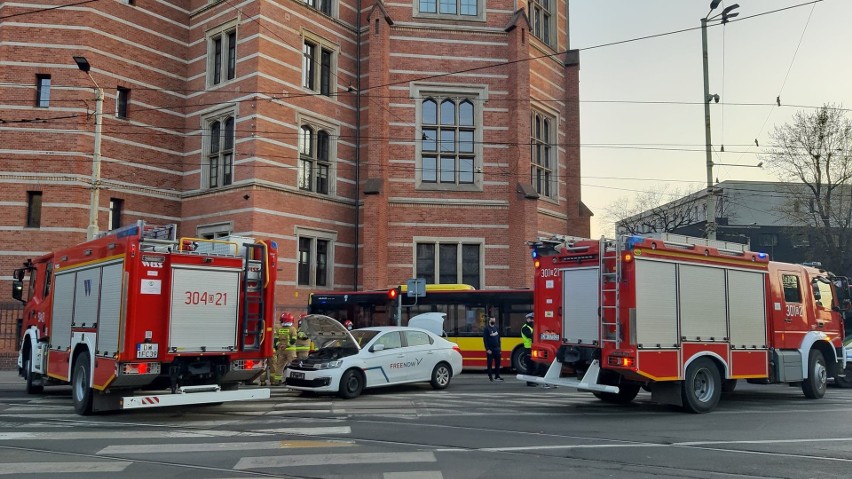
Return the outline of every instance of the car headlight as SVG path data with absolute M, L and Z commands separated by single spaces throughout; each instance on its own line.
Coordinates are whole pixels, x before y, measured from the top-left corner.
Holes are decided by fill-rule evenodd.
M 316 369 L 332 369 L 341 367 L 343 361 L 341 360 L 334 360 L 336 361 L 331 361 L 322 363 L 318 363 L 314 365 L 315 370 Z

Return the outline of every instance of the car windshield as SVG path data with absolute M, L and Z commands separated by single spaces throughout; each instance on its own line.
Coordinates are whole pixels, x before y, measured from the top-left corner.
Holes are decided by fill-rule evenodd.
M 354 338 L 358 343 L 361 348 L 370 341 L 380 332 L 375 330 L 366 330 L 363 329 L 359 330 L 354 330 L 350 332 Z

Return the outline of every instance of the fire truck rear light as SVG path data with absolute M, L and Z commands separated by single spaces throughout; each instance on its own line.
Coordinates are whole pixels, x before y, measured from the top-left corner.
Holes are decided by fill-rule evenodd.
M 629 253 L 626 253 L 624 256 L 624 262 L 627 263 L 631 262 L 633 259 L 633 255 Z
M 635 364 L 635 359 L 631 357 L 622 357 L 610 356 L 608 359 L 608 364 L 613 366 L 626 367 L 633 367 Z
M 264 366 L 264 360 L 237 360 L 232 362 L 232 370 L 247 370 L 262 369 Z
M 540 260 L 535 260 L 534 262 L 534 266 L 537 270 L 541 265 L 541 264 Z
M 160 363 L 127 363 L 123 365 L 123 374 L 132 375 L 159 374 L 161 369 Z

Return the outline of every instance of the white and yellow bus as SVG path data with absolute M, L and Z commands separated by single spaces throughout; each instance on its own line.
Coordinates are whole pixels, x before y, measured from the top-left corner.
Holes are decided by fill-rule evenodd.
M 448 339 L 458 344 L 462 352 L 465 368 L 486 368 L 486 358 L 483 340 L 483 330 L 489 317 L 495 317 L 501 333 L 502 351 L 502 366 L 510 366 L 520 372 L 525 372 L 524 351 L 520 336 L 520 331 L 527 313 L 532 312 L 533 294 L 530 289 L 496 290 L 478 290 L 469 285 L 457 284 L 428 284 L 426 288 L 426 297 L 408 298 L 405 286 L 391 290 L 346 292 L 318 292 L 311 294 L 307 311 L 312 314 L 324 314 L 343 322 L 349 319 L 355 328 L 373 326 L 396 325 L 407 325 L 410 318 L 425 312 L 438 312 L 446 314 L 444 326 Z

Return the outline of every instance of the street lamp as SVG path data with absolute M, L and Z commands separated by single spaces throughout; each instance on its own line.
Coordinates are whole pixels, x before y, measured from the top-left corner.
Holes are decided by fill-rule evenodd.
M 87 240 L 94 239 L 98 232 L 98 217 L 99 195 L 101 171 L 101 145 L 102 117 L 104 93 L 103 90 L 94 79 L 90 72 L 91 66 L 85 57 L 81 56 L 73 56 L 73 59 L 81 71 L 85 72 L 95 86 L 96 98 L 94 144 L 92 171 L 92 183 L 90 200 L 89 223 L 87 229 Z
M 702 37 L 704 97 L 705 131 L 707 190 L 706 211 L 706 235 L 708 239 L 716 240 L 716 201 L 713 183 L 713 167 L 711 143 L 710 102 L 719 103 L 719 94 L 709 94 L 708 54 L 707 41 L 707 23 L 721 18 L 721 24 L 725 24 L 732 18 L 737 16 L 739 12 L 732 12 L 740 6 L 736 4 L 727 7 L 720 13 L 712 17 L 709 16 L 720 4 L 722 0 L 712 0 L 710 4 L 710 12 L 700 20 Z

